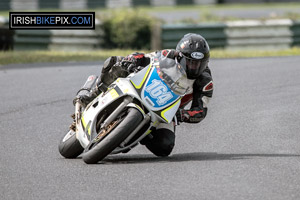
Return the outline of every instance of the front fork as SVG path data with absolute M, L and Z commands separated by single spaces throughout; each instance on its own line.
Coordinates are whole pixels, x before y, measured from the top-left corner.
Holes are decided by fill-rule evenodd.
M 133 101 L 132 97 L 128 96 L 127 96 L 121 104 L 110 114 L 102 124 L 100 128 L 101 129 L 105 128 L 118 117 L 127 105 Z M 79 133 L 78 127 L 80 127 L 80 125 L 82 114 L 82 106 L 79 99 L 77 99 L 75 105 L 75 122 L 76 126 L 75 133 L 76 131 L 76 136 L 78 136 L 78 131 Z
M 76 134 L 76 138 L 78 139 L 78 130 L 79 132 L 78 128 L 80 124 L 81 116 L 81 110 L 82 106 L 79 101 L 80 100 L 76 100 L 75 107 L 75 122 L 76 126 L 75 130 Z
M 135 142 L 130 145 L 126 147 L 125 145 L 134 137 L 137 132 L 143 128 L 146 124 L 150 122 L 151 118 L 149 114 L 147 114 L 143 120 L 135 130 L 122 142 L 120 146 L 121 148 L 118 150 L 116 150 L 112 153 L 118 153 L 123 151 L 127 149 L 131 149 L 134 146 L 149 133 L 148 131 L 141 135 Z M 102 124 L 100 129 L 106 129 L 108 125 L 110 125 L 121 113 L 128 105 L 128 104 L 132 102 L 132 97 L 128 96 L 126 97 L 125 97 L 123 102 L 110 114 Z M 79 132 L 78 128 L 82 126 L 80 126 L 82 114 L 82 108 L 83 108 L 79 100 L 77 100 L 75 104 L 75 116 L 76 130 L 76 134 L 77 140 L 79 137 Z
M 132 102 L 133 100 L 133 98 L 129 96 L 127 96 L 119 106 L 111 113 L 103 123 L 101 126 L 101 129 L 105 128 L 118 117 L 128 104 Z

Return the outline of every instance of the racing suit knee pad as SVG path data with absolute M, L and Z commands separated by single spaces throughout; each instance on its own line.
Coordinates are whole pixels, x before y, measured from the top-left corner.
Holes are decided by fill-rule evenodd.
M 153 136 L 153 137 L 144 142 L 147 149 L 151 151 L 154 155 L 158 156 L 163 157 L 170 155 L 175 145 L 175 134 L 174 132 L 170 130 L 165 128 L 160 128 L 162 129 L 157 129 L 150 134 Z

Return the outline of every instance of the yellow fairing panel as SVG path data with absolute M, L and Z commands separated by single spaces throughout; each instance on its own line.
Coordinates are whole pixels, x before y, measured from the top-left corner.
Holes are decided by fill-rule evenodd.
M 173 104 L 172 105 L 161 112 L 161 117 L 169 123 L 171 122 L 179 107 L 180 106 L 181 98 L 179 99 Z
M 140 89 L 146 80 L 149 73 L 151 69 L 151 65 L 147 66 L 149 67 L 146 67 L 140 71 L 137 75 L 131 78 L 131 83 L 133 84 L 136 89 Z

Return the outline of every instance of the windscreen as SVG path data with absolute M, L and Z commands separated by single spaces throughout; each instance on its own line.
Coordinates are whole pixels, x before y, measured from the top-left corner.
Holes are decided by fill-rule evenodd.
M 187 79 L 187 75 L 184 68 L 183 67 L 186 63 L 185 58 L 182 58 L 178 63 L 177 59 L 163 58 L 159 61 L 159 65 L 156 66 L 159 75 L 172 91 L 178 95 L 185 95 L 190 89 L 191 91 L 193 81 Z

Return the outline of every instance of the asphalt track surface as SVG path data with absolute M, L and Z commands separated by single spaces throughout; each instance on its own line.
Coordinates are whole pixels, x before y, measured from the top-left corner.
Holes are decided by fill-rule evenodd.
M 81 64 L 72 63 L 53 66 L 45 64 L 6 66 L 0 66 L 0 135 L 0 199 L 4 200 L 79 199 L 203 199 L 223 200 L 260 199 L 285 200 L 300 199 L 300 91 L 300 56 L 296 57 L 233 59 L 212 59 L 210 63 L 215 84 L 214 96 L 209 105 L 208 117 L 201 123 L 196 125 L 183 124 L 177 127 L 176 146 L 171 156 L 167 158 L 157 158 L 140 145 L 127 154 L 114 155 L 95 165 L 87 165 L 80 159 L 65 159 L 60 156 L 58 150 L 59 140 L 65 133 L 71 120 L 69 116 L 73 111 L 72 100 L 74 95 L 84 82 L 88 75 L 99 73 L 101 62 Z

